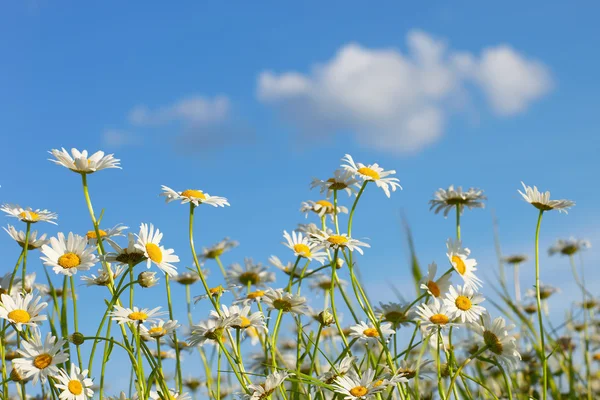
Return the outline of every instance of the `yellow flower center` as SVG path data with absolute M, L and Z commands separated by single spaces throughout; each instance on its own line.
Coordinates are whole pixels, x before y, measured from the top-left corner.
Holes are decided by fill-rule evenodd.
M 31 211 L 24 211 L 19 214 L 20 219 L 25 220 L 34 221 L 38 221 L 40 218 L 39 214 L 35 212 Z
M 429 290 L 434 297 L 440 297 L 441 293 L 441 291 L 439 287 L 436 282 L 432 281 L 427 282 L 427 286 Z
M 274 308 L 282 311 L 287 312 L 291 311 L 292 307 L 292 305 L 289 301 L 282 299 L 277 299 L 273 301 L 273 306 Z
M 324 280 L 320 282 L 319 281 L 318 287 L 322 289 L 323 290 L 329 290 L 331 287 L 331 280 Z M 334 285 L 335 287 L 335 283 L 334 281 Z
M 464 275 L 466 271 L 466 266 L 463 260 L 463 259 L 456 255 L 453 255 L 451 259 L 453 264 L 455 265 L 455 269 L 460 273 L 458 274 Z
M 367 394 L 368 390 L 366 387 L 362 386 L 356 386 L 349 391 L 352 396 L 359 397 L 363 396 Z
M 258 274 L 254 272 L 243 272 L 239 277 L 239 281 L 244 285 L 253 284 L 253 285 L 259 282 L 260 282 L 260 278 Z
M 434 324 L 439 325 L 444 325 L 448 323 L 449 322 L 449 318 L 446 315 L 442 314 L 433 314 L 435 315 L 431 316 L 429 320 Z
M 332 203 L 326 200 L 320 200 L 315 202 L 327 211 L 324 212 L 329 213 L 333 213 L 334 209 L 334 207 Z
M 57 263 L 62 267 L 65 269 L 75 268 L 81 264 L 81 263 L 80 259 L 78 255 L 74 253 L 66 253 L 61 256 L 58 259 Z
M 16 323 L 27 323 L 30 321 L 31 317 L 29 313 L 27 311 L 19 309 L 17 309 L 8 313 L 8 318 Z
M 148 317 L 148 315 L 146 313 L 138 311 L 136 311 L 129 314 L 128 317 L 131 320 L 144 322 Z
M 379 333 L 378 333 L 377 329 L 373 328 L 368 328 L 363 331 L 363 334 L 368 337 L 379 337 Z
M 384 381 L 380 379 L 381 380 L 376 381 L 373 385 L 373 387 L 377 387 L 383 384 Z
M 190 199 L 194 198 L 196 199 L 205 200 L 206 198 L 205 194 L 202 192 L 198 190 L 193 190 L 189 189 L 184 191 L 181 194 L 181 196 L 186 197 Z
M 44 369 L 49 366 L 52 362 L 53 358 L 48 354 L 44 353 L 44 354 L 37 355 L 33 361 L 33 365 L 38 369 Z
M 342 190 L 347 188 L 349 186 L 342 182 L 336 181 L 335 178 L 330 178 L 326 181 L 329 183 L 330 183 L 329 188 L 333 190 Z
M 486 330 L 483 334 L 484 342 L 489 348 L 492 352 L 496 354 L 501 355 L 503 351 L 503 346 L 496 334 L 490 331 Z
M 348 242 L 348 238 L 341 235 L 332 235 L 327 238 L 327 240 L 328 242 L 334 245 L 343 246 Z
M 456 307 L 461 310 L 463 311 L 467 311 L 471 309 L 472 305 L 471 301 L 468 297 L 464 296 L 461 295 L 456 298 L 455 303 Z
M 225 249 L 223 248 L 213 248 L 211 249 L 210 249 L 206 252 L 205 257 L 213 259 L 220 256 L 224 253 Z
M 263 297 L 265 293 L 265 292 L 261 290 L 259 290 L 252 292 L 248 293 L 247 298 L 250 299 L 255 299 L 259 297 Z
M 156 263 L 161 263 L 163 258 L 163 255 L 161 249 L 156 244 L 152 243 L 148 243 L 145 247 L 149 258 Z
M 83 387 L 80 381 L 78 380 L 70 380 L 68 384 L 68 389 L 72 394 L 76 395 L 80 395 L 83 391 Z
M 167 330 L 162 327 L 154 327 L 148 330 L 148 331 L 150 335 L 155 336 L 164 336 L 167 332 L 165 331 Z
M 241 321 L 240 326 L 242 328 L 246 328 L 250 326 L 251 325 L 251 321 L 246 317 L 242 316 L 240 318 Z
M 385 317 L 386 321 L 397 323 L 404 321 L 406 317 L 404 313 L 400 311 L 391 311 L 387 313 L 386 312 Z
M 368 167 L 362 167 L 357 170 L 357 172 L 370 178 L 374 180 L 378 180 L 381 178 L 380 177 L 379 173 Z
M 307 244 L 300 243 L 293 246 L 295 253 L 296 253 L 303 257 L 307 258 L 311 256 L 311 252 L 309 246 L 305 245 Z
M 210 294 L 214 296 L 219 295 L 220 295 L 224 292 L 224 288 L 220 285 L 219 286 L 212 288 L 209 289 Z
M 87 239 L 97 239 L 97 236 L 95 231 L 88 231 L 86 235 Z M 99 229 L 98 231 L 100 235 L 100 237 L 104 237 L 108 234 L 103 230 Z

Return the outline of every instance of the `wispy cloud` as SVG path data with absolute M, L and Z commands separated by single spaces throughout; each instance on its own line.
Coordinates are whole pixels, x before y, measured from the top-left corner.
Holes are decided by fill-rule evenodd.
M 142 139 L 141 137 L 130 132 L 116 129 L 106 129 L 102 134 L 102 143 L 108 147 L 115 148 L 120 148 L 126 146 L 136 146 L 142 144 Z
M 482 92 L 495 115 L 504 117 L 524 112 L 535 101 L 547 94 L 553 88 L 549 69 L 539 61 L 531 60 L 507 45 L 484 48 L 480 55 L 449 50 L 445 42 L 420 31 L 411 31 L 407 37 L 408 51 L 403 53 L 395 49 L 370 49 L 354 43 L 342 46 L 330 61 L 312 66 L 310 73 L 262 71 L 258 79 L 257 95 L 260 101 L 274 106 L 287 119 L 296 124 L 303 133 L 322 134 L 328 132 L 351 131 L 359 143 L 375 149 L 397 153 L 409 153 L 416 152 L 432 144 L 442 136 L 449 113 L 464 110 L 473 91 L 478 90 Z

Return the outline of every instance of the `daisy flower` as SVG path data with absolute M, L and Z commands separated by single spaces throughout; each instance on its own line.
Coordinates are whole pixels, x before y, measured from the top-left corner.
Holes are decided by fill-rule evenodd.
M 238 289 L 242 287 L 243 286 L 237 285 L 230 285 L 226 287 L 221 286 L 223 285 L 219 285 L 217 286 L 209 289 L 210 296 L 215 297 L 220 297 L 224 293 L 229 292 L 233 289 Z M 196 303 L 201 300 L 209 298 L 209 296 L 205 294 L 198 296 L 194 297 L 194 299 L 195 303 Z
M 250 329 L 259 330 L 263 332 L 267 331 L 264 314 L 259 311 L 251 313 L 251 308 L 248 304 L 241 307 L 237 305 L 233 305 L 229 307 L 222 305 L 222 314 L 224 318 L 233 317 L 238 319 L 232 324 L 232 328 L 243 330 Z M 218 319 L 220 316 L 215 310 L 211 310 L 210 314 L 210 318 Z
M 285 230 L 283 235 L 286 240 L 283 244 L 293 251 L 295 256 L 305 258 L 309 260 L 315 260 L 323 264 L 328 255 L 322 250 L 322 247 L 310 241 L 308 237 L 304 236 L 299 232 L 292 231 L 292 235 L 288 234 Z
M 270 256 L 268 262 L 289 276 L 293 274 L 294 278 L 300 278 L 302 274 L 302 268 L 297 268 L 294 271 L 294 263 L 290 262 L 284 265 L 281 261 L 277 256 Z M 305 275 L 312 274 L 313 270 L 308 269 L 305 271 Z
M 544 193 L 539 192 L 537 188 L 534 185 L 533 189 L 521 182 L 524 189 L 525 193 L 518 191 L 527 202 L 531 204 L 538 209 L 542 211 L 547 211 L 555 209 L 561 212 L 567 213 L 567 209 L 571 207 L 575 206 L 575 202 L 568 200 L 563 199 L 559 200 L 550 200 L 550 194 L 549 190 Z
M 17 293 L 21 291 L 18 286 L 20 283 L 21 279 L 17 277 L 13 277 L 12 273 L 7 273 L 2 277 L 0 279 L 0 295 L 5 294 L 12 295 Z M 12 287 L 10 286 L 12 279 Z M 9 291 L 9 286 L 10 288 L 10 294 Z
M 256 291 L 249 292 L 243 297 L 236 299 L 233 303 L 234 305 L 241 304 L 246 305 L 254 301 L 259 302 L 260 302 L 262 297 L 264 297 L 265 293 L 265 291 L 261 290 L 254 290 Z
M 356 361 L 357 357 L 346 355 L 338 364 L 332 367 L 327 371 L 320 375 L 318 379 L 325 383 L 329 385 L 333 383 L 336 378 L 346 375 Z M 325 367 L 329 367 L 328 363 Z
M 120 224 L 118 224 L 112 228 L 106 230 L 98 229 L 98 231 L 102 240 L 109 243 L 114 243 L 113 238 L 119 236 L 124 236 L 123 230 L 125 230 L 129 228 Z M 86 237 L 88 241 L 88 244 L 93 245 L 97 245 L 97 235 L 94 229 L 86 233 Z
M 354 173 L 350 171 L 337 169 L 339 170 L 334 171 L 334 176 L 326 180 L 321 180 L 314 177 L 311 183 L 311 189 L 315 188 L 319 188 L 321 194 L 326 193 L 326 197 L 331 197 L 334 191 L 345 191 L 350 196 L 357 193 L 356 187 L 359 181 L 354 178 Z
M 125 268 L 121 265 L 117 265 L 114 269 L 107 262 L 106 267 L 104 266 L 97 271 L 98 275 L 97 276 L 93 274 L 88 277 L 83 275 L 81 279 L 85 282 L 86 286 L 107 286 L 110 282 L 110 275 L 108 269 L 110 269 L 110 274 L 112 272 L 113 280 L 123 273 Z
M 301 203 L 300 212 L 305 213 L 305 217 L 308 217 L 309 212 L 313 212 L 317 214 L 322 219 L 325 215 L 329 215 L 333 220 L 334 214 L 334 205 L 327 200 L 323 200 L 315 201 L 310 200 Z M 336 212 L 339 214 L 343 213 L 348 214 L 348 209 L 344 206 L 337 206 Z
M 319 231 L 319 233 L 311 235 L 313 236 L 315 242 L 324 247 L 329 248 L 334 250 L 339 249 L 343 250 L 347 248 L 350 252 L 355 250 L 361 254 L 364 254 L 361 247 L 365 247 L 370 248 L 370 245 L 368 244 L 352 238 L 345 234 L 338 235 L 328 231 Z
M 485 312 L 485 308 L 478 305 L 485 300 L 482 296 L 474 292 L 471 288 L 466 286 L 462 287 L 459 284 L 456 289 L 451 286 L 444 300 L 448 310 L 453 314 L 454 318 L 460 318 L 462 323 L 469 322 L 474 322 L 479 319 L 482 313 Z
M 442 330 L 456 325 L 457 324 L 449 322 L 453 319 L 453 313 L 448 310 L 447 306 L 436 298 L 434 298 L 432 303 L 428 304 L 424 303 L 417 307 L 416 313 L 419 317 L 415 320 L 421 323 L 421 327 L 424 334 L 429 335 L 433 333 L 437 333 L 438 330 Z
M 159 229 L 155 229 L 152 223 L 149 225 L 142 223 L 140 228 L 140 232 L 137 236 L 137 241 L 134 247 L 140 251 L 143 251 L 147 261 L 147 268 L 150 268 L 152 263 L 153 263 L 162 271 L 170 276 L 174 276 L 177 274 L 176 267 L 171 263 L 175 262 L 179 262 L 179 257 L 173 254 L 175 250 L 171 249 L 166 249 L 162 246 L 159 246 L 163 235 Z
M 403 376 L 407 379 L 412 379 L 416 377 L 418 372 L 419 377 L 422 378 L 429 374 L 435 373 L 432 367 L 433 360 L 427 360 L 420 362 L 417 360 L 406 360 L 402 359 L 398 367 L 396 373 Z
M 282 312 L 288 312 L 301 315 L 303 314 L 307 314 L 309 310 L 306 303 L 306 298 L 286 292 L 282 289 L 273 289 L 269 288 L 265 293 L 263 300 L 267 305 L 270 310 L 276 309 Z
M 248 389 L 250 390 L 251 394 L 244 394 L 243 397 L 246 400 L 259 400 L 269 398 L 274 391 L 281 385 L 282 385 L 287 378 L 292 375 L 286 372 L 282 371 L 276 371 L 269 375 L 268 375 L 264 383 L 258 384 L 254 384 L 248 385 Z
M 312 277 L 310 281 L 309 286 L 312 290 L 322 291 L 326 293 L 330 290 L 332 283 L 331 276 L 323 275 L 317 275 Z M 347 285 L 347 281 L 341 280 L 340 278 L 339 283 L 342 287 Z M 338 282 L 333 282 L 334 287 L 338 287 Z
M 48 333 L 43 343 L 40 334 L 39 329 L 34 329 L 30 339 L 21 342 L 22 348 L 16 350 L 22 357 L 13 359 L 12 364 L 24 374 L 25 379 L 32 378 L 34 386 L 39 380 L 44 384 L 49 376 L 56 376 L 59 372 L 58 364 L 62 364 L 68 360 L 68 355 L 63 352 L 63 347 L 66 342 L 62 339 L 58 339 L 50 333 Z
M 38 231 L 32 231 L 30 233 L 27 245 L 29 250 L 33 250 L 38 248 L 48 243 L 50 241 L 46 239 L 46 234 L 42 234 L 38 239 L 37 235 Z M 26 238 L 26 232 L 22 231 L 19 231 L 12 226 L 8 224 L 8 228 L 3 228 L 22 248 L 25 246 Z
M 390 197 L 390 188 L 392 192 L 398 188 L 402 189 L 399 183 L 399 179 L 394 177 L 387 177 L 396 174 L 395 170 L 384 171 L 377 163 L 370 165 L 365 165 L 361 163 L 355 163 L 352 157 L 347 153 L 341 160 L 346 163 L 341 166 L 344 169 L 363 179 L 365 182 L 370 181 L 375 182 L 376 186 L 382 189 L 388 198 Z
M 57 238 L 51 237 L 49 245 L 44 245 L 40 248 L 43 255 L 42 259 L 44 265 L 53 267 L 53 271 L 58 274 L 63 274 L 71 277 L 79 271 L 85 271 L 90 269 L 98 260 L 94 253 L 95 248 L 87 246 L 86 240 L 84 237 L 71 233 L 66 237 L 62 232 L 58 232 Z
M 22 330 L 22 325 L 35 326 L 42 321 L 48 318 L 44 315 L 40 315 L 40 312 L 47 307 L 48 303 L 42 302 L 42 298 L 38 296 L 34 299 L 33 294 L 29 293 L 24 296 L 18 293 L 11 296 L 4 294 L 0 296 L 2 307 L 0 307 L 0 318 L 4 319 L 15 325 L 16 329 L 20 331 Z
M 17 218 L 23 222 L 32 223 L 36 223 L 42 221 L 51 223 L 57 225 L 53 220 L 57 219 L 57 214 L 44 209 L 45 210 L 38 209 L 34 210 L 29 207 L 25 209 L 17 205 L 9 204 L 3 204 L 0 208 L 0 210 L 5 212 L 10 216 Z
M 320 231 L 319 227 L 314 223 L 310 223 L 306 224 L 298 224 L 298 226 L 295 231 L 303 233 L 306 235 L 311 236 L 312 234 L 319 233 Z
M 221 256 L 224 253 L 238 246 L 240 244 L 236 241 L 233 241 L 226 237 L 222 240 L 214 245 L 207 248 L 203 248 L 203 250 L 200 256 L 203 259 L 214 259 Z
M 267 268 L 260 263 L 255 264 L 251 258 L 245 258 L 244 267 L 243 269 L 239 264 L 235 263 L 228 267 L 225 278 L 228 283 L 232 285 L 242 285 L 242 287 L 246 287 L 252 285 L 259 287 L 264 287 L 268 283 L 275 281 L 275 273 L 267 271 Z
M 409 304 L 403 304 L 392 302 L 386 304 L 379 302 L 380 306 L 375 308 L 376 317 L 392 324 L 392 326 L 396 329 L 401 326 L 408 325 L 412 319 L 412 311 L 410 310 L 406 311 Z
M 463 248 L 460 240 L 453 241 L 451 238 L 447 240 L 447 256 L 452 266 L 464 280 L 464 285 L 469 287 L 476 291 L 480 287 L 482 286 L 482 282 L 475 274 L 477 263 L 475 259 L 469 259 L 470 251 L 468 248 Z
M 239 318 L 235 315 L 231 315 L 229 316 L 220 316 L 216 318 L 211 318 L 191 327 L 192 331 L 188 341 L 193 346 L 200 345 L 200 346 L 204 345 L 207 341 L 212 341 L 213 343 L 224 340 L 224 331 L 230 328 L 235 324 L 239 322 Z
M 159 321 L 159 317 L 165 313 L 159 311 L 161 307 L 157 307 L 153 309 L 143 308 L 145 309 L 140 309 L 134 306 L 133 309 L 127 308 L 122 307 L 116 304 L 113 311 L 109 315 L 116 321 L 120 324 L 123 324 L 128 322 L 134 324 L 141 324 L 145 322 L 149 322 L 150 323 Z
M 355 371 L 351 370 L 345 375 L 336 378 L 333 385 L 335 392 L 342 394 L 345 400 L 356 400 L 367 399 L 384 390 L 385 390 L 385 385 L 381 385 L 380 381 L 375 379 L 375 370 L 369 368 L 362 373 L 362 377 L 359 377 Z
M 75 172 L 90 174 L 103 169 L 114 168 L 122 169 L 119 164 L 120 160 L 114 158 L 113 154 L 105 155 L 101 150 L 88 157 L 87 150 L 80 151 L 74 148 L 71 149 L 71 154 L 63 148 L 61 150 L 53 149 L 49 152 L 56 158 L 49 160 L 56 164 L 61 165 Z
M 437 271 L 437 264 L 433 261 L 428 267 L 428 275 L 421 280 L 420 284 L 420 288 L 427 291 L 430 296 L 441 299 L 447 292 L 451 284 L 450 280 L 451 276 L 450 274 L 444 275 L 439 278 L 440 279 L 435 280 L 435 276 Z
M 471 324 L 471 328 L 480 335 L 480 339 L 488 349 L 486 353 L 495 358 L 510 369 L 514 369 L 517 363 L 521 358 L 520 354 L 517 349 L 516 338 L 508 333 L 513 329 L 514 325 L 506 326 L 505 318 L 499 317 L 492 321 L 489 314 L 485 313 L 482 317 L 482 323 Z
M 140 336 L 147 340 L 153 340 L 168 335 L 174 331 L 180 326 L 177 320 L 167 320 L 169 321 L 158 320 L 158 322 L 153 324 L 148 328 L 142 324 L 140 327 Z
M 528 256 L 524 254 L 515 254 L 513 255 L 507 256 L 503 258 L 504 262 L 510 265 L 515 265 L 520 264 L 528 260 Z
M 186 285 L 191 285 L 200 280 L 200 277 L 197 272 L 193 271 L 188 271 L 180 273 L 173 277 L 173 280 L 183 285 L 188 286 Z M 208 274 L 208 271 L 202 271 L 205 276 Z
M 192 400 L 192 397 L 188 394 L 184 392 L 185 393 L 179 393 L 173 389 L 169 389 L 169 393 L 167 397 L 164 393 L 163 394 L 160 390 L 159 392 L 150 391 L 149 396 L 150 400 L 161 400 L 165 399 L 172 400 Z
M 572 255 L 578 252 L 578 251 L 587 249 L 591 247 L 590 241 L 583 239 L 577 239 L 572 237 L 568 239 L 560 239 L 556 241 L 556 243 L 549 248 L 548 252 L 551 256 L 559 253 L 563 255 Z
M 61 400 L 84 400 L 91 399 L 94 393 L 92 389 L 93 383 L 92 379 L 88 378 L 88 370 L 82 370 L 72 362 L 71 368 L 69 373 L 62 369 L 59 370 L 59 375 L 55 376 L 58 382 L 54 385 L 62 391 L 59 396 Z
M 447 217 L 451 210 L 456 207 L 462 215 L 465 207 L 470 209 L 477 208 L 484 208 L 485 204 L 482 202 L 487 199 L 483 194 L 483 190 L 471 188 L 467 191 L 463 192 L 462 187 L 455 188 L 452 184 L 447 190 L 440 188 L 434 194 L 434 199 L 429 201 L 430 206 L 430 210 L 434 210 L 436 214 L 443 210 L 444 212 L 444 217 Z
M 366 323 L 362 321 L 358 324 L 350 327 L 350 331 L 349 336 L 356 339 L 361 343 L 363 343 L 368 346 L 374 346 L 381 343 L 380 333 L 379 333 L 378 329 L 371 325 L 366 324 Z M 396 332 L 392 328 L 392 324 L 388 322 L 380 323 L 379 328 L 384 338 L 388 338 Z
M 140 250 L 136 248 L 136 236 L 132 233 L 128 233 L 128 246 L 125 248 L 121 248 L 117 243 L 109 242 L 110 245 L 116 252 L 109 252 L 100 257 L 103 262 L 116 263 L 122 265 L 130 265 L 134 266 L 145 259 L 145 250 Z
M 194 206 L 198 206 L 201 204 L 207 204 L 216 207 L 224 207 L 230 205 L 225 197 L 212 196 L 199 190 L 189 189 L 182 192 L 177 192 L 166 186 L 162 185 L 161 187 L 163 191 L 160 195 L 166 197 L 166 203 L 180 200 L 181 204 L 190 203 L 194 204 Z
M 543 301 L 547 299 L 552 295 L 556 293 L 560 292 L 560 289 L 547 284 L 540 283 L 540 297 Z M 528 297 L 536 298 L 537 294 L 535 288 L 531 288 L 527 290 L 526 295 Z

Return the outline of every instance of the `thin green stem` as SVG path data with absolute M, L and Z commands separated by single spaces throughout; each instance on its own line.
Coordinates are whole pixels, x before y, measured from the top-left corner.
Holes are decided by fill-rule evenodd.
M 540 210 L 537 223 L 535 238 L 535 263 L 536 285 L 536 293 L 537 307 L 538 321 L 540 333 L 540 355 L 542 359 L 542 370 L 543 374 L 542 383 L 542 399 L 547 400 L 547 388 L 548 380 L 547 361 L 545 343 L 545 335 L 544 331 L 541 301 L 540 275 L 539 258 L 539 236 L 542 218 L 544 210 Z

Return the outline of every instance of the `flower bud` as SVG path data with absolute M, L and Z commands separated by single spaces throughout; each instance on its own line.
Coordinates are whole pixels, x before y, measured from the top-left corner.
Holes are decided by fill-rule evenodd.
M 79 346 L 84 343 L 85 339 L 83 334 L 79 332 L 76 332 L 71 335 L 70 334 L 69 341 L 71 342 L 77 346 Z
M 156 273 L 157 272 L 153 272 L 145 271 L 138 275 L 138 282 L 141 287 L 145 288 L 149 288 L 155 286 L 158 282 L 158 278 L 155 277 Z
M 344 260 L 340 258 L 337 258 L 336 261 L 336 269 L 338 269 L 338 270 L 342 268 L 344 264 Z
M 333 324 L 335 322 L 333 314 L 330 313 L 329 310 L 324 310 L 318 314 L 318 320 L 321 325 L 325 326 L 329 326 Z

